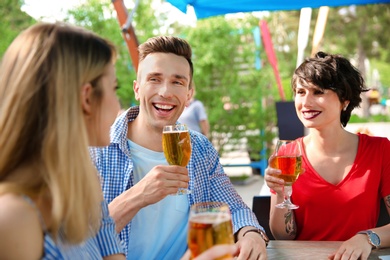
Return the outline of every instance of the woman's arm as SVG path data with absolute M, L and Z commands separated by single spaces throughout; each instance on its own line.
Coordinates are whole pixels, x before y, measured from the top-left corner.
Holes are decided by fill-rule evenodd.
M 271 194 L 270 219 L 270 228 L 273 235 L 275 239 L 282 240 L 291 240 L 295 239 L 296 235 L 296 227 L 295 218 L 293 210 L 289 209 L 284 209 L 276 208 L 275 205 L 283 202 L 283 195 L 281 196 L 277 194 Z
M 275 207 L 276 204 L 283 202 L 284 198 L 283 191 L 284 181 L 276 176 L 280 174 L 280 170 L 268 167 L 265 171 L 265 180 L 268 187 L 273 191 L 271 195 L 270 218 L 270 228 L 273 235 L 276 239 L 286 240 L 290 240 L 295 239 L 296 235 L 296 225 L 293 210 L 287 209 L 280 209 Z

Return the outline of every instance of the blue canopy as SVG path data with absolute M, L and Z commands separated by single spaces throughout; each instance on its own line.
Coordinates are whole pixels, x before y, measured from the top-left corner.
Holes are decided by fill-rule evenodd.
M 187 11 L 187 5 L 190 5 L 194 7 L 195 13 L 198 19 L 206 18 L 212 16 L 221 15 L 229 13 L 261 11 L 266 11 L 299 10 L 302 8 L 307 7 L 318 8 L 322 6 L 327 6 L 331 7 L 340 6 L 372 4 L 385 3 L 390 3 L 390 0 L 300 0 L 296 1 L 292 0 L 166 0 L 185 14 Z

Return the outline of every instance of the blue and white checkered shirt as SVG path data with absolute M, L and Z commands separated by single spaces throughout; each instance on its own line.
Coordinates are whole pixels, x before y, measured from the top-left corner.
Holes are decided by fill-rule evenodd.
M 219 161 L 219 157 L 217 152 L 207 138 L 203 135 L 194 131 L 190 131 L 192 150 L 191 158 L 187 167 L 189 172 L 190 181 L 188 186 L 192 193 L 187 195 L 190 205 L 200 202 L 211 201 L 221 201 L 229 204 L 231 212 L 234 232 L 245 226 L 253 226 L 258 228 L 262 228 L 258 223 L 257 219 L 250 208 L 246 205 L 236 191 L 229 178 L 225 173 Z M 134 186 L 133 165 L 131 153 L 127 143 L 128 122 L 133 121 L 139 113 L 139 107 L 135 106 L 120 115 L 111 128 L 111 144 L 105 148 L 92 148 L 91 152 L 101 177 L 102 187 L 104 196 L 108 203 L 125 191 Z M 120 237 L 123 241 L 126 248 L 129 243 L 129 235 L 131 231 L 131 222 L 120 232 Z M 152 234 L 144 234 L 149 236 Z

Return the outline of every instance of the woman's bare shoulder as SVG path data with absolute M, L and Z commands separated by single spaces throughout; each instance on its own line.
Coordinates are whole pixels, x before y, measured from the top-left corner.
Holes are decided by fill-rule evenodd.
M 30 204 L 21 196 L 10 194 L 5 194 L 0 196 L 0 259 L 25 259 L 27 255 L 30 258 L 41 258 L 43 251 L 43 233 L 37 209 Z
M 22 220 L 27 220 L 35 217 L 39 220 L 38 216 L 38 212 L 32 204 L 31 204 L 20 195 L 10 194 L 5 194 L 0 196 L 0 224 L 11 224 L 15 222 L 18 222 Z

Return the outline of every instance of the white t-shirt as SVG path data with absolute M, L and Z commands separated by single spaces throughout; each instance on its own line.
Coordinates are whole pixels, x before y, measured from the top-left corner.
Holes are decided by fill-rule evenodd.
M 187 239 L 189 208 L 189 204 L 187 195 L 170 195 L 159 202 L 141 209 L 135 216 L 131 222 L 127 259 L 141 260 L 162 259 L 180 259 L 184 254 L 187 249 Z M 140 146 L 129 140 L 127 140 L 132 152 L 132 158 L 134 165 L 133 169 L 134 179 L 134 184 L 138 183 L 155 165 L 168 165 L 163 152 L 156 152 Z

